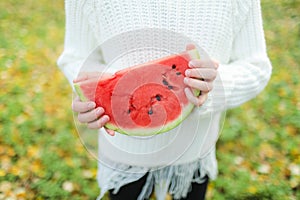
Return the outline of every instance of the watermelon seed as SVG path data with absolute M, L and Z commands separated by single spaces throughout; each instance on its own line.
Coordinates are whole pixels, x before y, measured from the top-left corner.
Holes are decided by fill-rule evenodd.
M 170 89 L 170 90 L 174 88 L 172 87 L 174 86 L 168 85 L 168 89 Z
M 129 108 L 127 112 L 129 115 L 131 111 Z
M 160 95 L 156 95 L 155 97 L 157 101 L 161 101 L 161 96 Z
M 167 83 L 166 79 L 162 79 L 164 80 L 162 81 L 164 85 L 168 85 L 168 81 Z
M 150 110 L 148 112 L 149 115 L 152 115 L 153 113 L 153 111 L 151 107 Z
M 181 75 L 181 72 L 176 72 L 176 75 Z
M 175 69 L 176 67 L 176 65 L 174 63 L 172 66 L 172 69 Z

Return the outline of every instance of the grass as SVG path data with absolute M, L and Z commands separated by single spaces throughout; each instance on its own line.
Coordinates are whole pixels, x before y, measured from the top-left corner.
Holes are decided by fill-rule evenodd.
M 63 48 L 64 18 L 63 1 L 29 0 L 25 2 L 18 0 L 0 1 L 0 78 L 0 195 L 0 199 L 95 199 L 99 192 L 95 179 L 97 166 L 95 160 L 87 152 L 82 145 L 76 133 L 71 108 L 71 91 L 67 81 L 56 66 L 56 60 Z M 226 121 L 218 144 L 219 176 L 217 180 L 210 183 L 208 193 L 208 199 L 220 200 L 224 199 L 251 200 L 271 199 L 276 200 L 293 200 L 300 199 L 300 98 L 300 67 L 299 63 L 300 53 L 300 0 L 275 1 L 263 0 L 262 3 L 265 31 L 269 55 L 273 65 L 273 74 L 270 82 L 265 90 L 255 99 L 238 108 L 228 111 Z

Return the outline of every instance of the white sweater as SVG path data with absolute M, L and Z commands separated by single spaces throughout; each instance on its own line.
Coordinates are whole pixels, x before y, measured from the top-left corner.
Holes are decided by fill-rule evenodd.
M 109 162 L 138 166 L 146 171 L 160 165 L 181 165 L 198 162 L 196 169 L 201 168 L 206 163 L 204 172 L 214 178 L 217 170 L 213 148 L 218 136 L 221 114 L 224 110 L 238 106 L 256 96 L 266 86 L 271 74 L 271 64 L 267 56 L 259 0 L 158 0 L 154 1 L 142 0 L 66 0 L 66 17 L 65 49 L 57 62 L 59 66 L 71 83 L 76 76 L 85 60 L 95 48 L 104 43 L 111 38 L 120 36 L 128 31 L 141 30 L 167 30 L 184 35 L 206 50 L 209 55 L 220 63 L 218 70 L 219 76 L 216 84 L 207 101 L 203 107 L 195 109 L 191 116 L 177 129 L 157 136 L 145 139 L 130 137 L 118 134 L 114 137 L 110 137 L 105 134 L 99 134 L 99 149 L 100 157 L 105 164 Z M 106 169 L 106 176 L 104 171 L 98 177 L 102 193 L 112 188 L 117 188 L 140 177 L 140 175 L 133 178 L 129 175 L 117 184 L 119 173 Z M 186 191 L 178 191 L 180 187 L 170 192 L 177 196 L 186 196 Z M 186 143 L 180 147 L 180 152 L 175 152 L 176 146 L 181 143 Z M 103 55 L 108 54 L 108 49 L 101 48 Z M 154 57 L 158 57 L 160 53 L 155 53 Z M 219 91 L 223 91 L 220 98 Z M 192 177 L 187 181 L 192 182 Z M 161 52 L 161 56 L 166 53 Z M 147 194 L 147 190 L 142 196 Z M 166 191 L 160 193 L 165 194 Z

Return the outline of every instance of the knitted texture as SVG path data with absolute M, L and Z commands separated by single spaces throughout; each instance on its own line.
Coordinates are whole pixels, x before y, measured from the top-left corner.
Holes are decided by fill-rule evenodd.
M 216 84 L 206 103 L 199 109 L 210 116 L 230 108 L 236 107 L 253 98 L 263 90 L 271 76 L 271 65 L 267 55 L 259 0 L 160 0 L 153 1 L 141 0 L 66 0 L 65 4 L 66 14 L 66 26 L 64 50 L 58 61 L 58 65 L 70 82 L 77 76 L 84 61 L 94 48 L 113 37 L 124 32 L 149 28 L 164 29 L 183 34 L 205 49 L 211 57 L 219 62 L 218 74 L 222 83 L 222 88 L 225 98 L 224 106 L 220 106 L 223 98 L 218 99 L 217 95 L 220 88 Z M 167 190 L 177 198 L 186 196 L 191 182 L 200 180 L 207 173 L 211 178 L 215 178 L 217 171 L 214 151 L 207 154 L 205 158 L 199 156 L 203 150 L 199 147 L 203 141 L 199 140 L 191 145 L 191 150 L 179 159 L 178 165 L 170 166 L 149 175 L 145 188 L 141 194 L 140 199 L 148 196 L 153 185 L 156 187 L 158 199 L 163 199 Z M 125 163 L 121 165 L 114 163 L 110 164 L 115 168 L 119 166 L 120 172 L 99 163 L 99 172 L 98 179 L 101 190 L 100 198 L 109 189 L 116 189 L 143 176 L 150 168 L 146 166 L 132 167 Z M 167 133 L 165 137 L 152 137 L 145 147 L 169 141 Z M 130 150 L 138 152 L 143 150 L 139 145 L 139 141 L 130 141 Z M 126 138 L 120 136 L 108 140 L 126 146 L 127 142 Z M 219 129 L 207 129 L 211 137 L 206 140 L 216 140 L 211 138 L 217 136 Z M 198 180 L 194 180 L 192 174 L 196 170 L 202 173 Z M 159 54 L 151 55 L 145 53 L 145 60 L 159 56 Z M 211 122 L 213 127 L 218 127 L 220 119 Z M 126 171 L 126 168 L 135 171 L 135 175 Z M 184 171 L 187 166 L 192 166 L 193 171 L 188 170 Z M 111 156 L 112 160 L 118 160 L 118 156 Z M 178 187 L 178 183 L 184 183 L 182 187 Z M 177 176 L 180 170 L 182 176 Z M 103 49 L 103 55 L 107 51 Z M 186 164 L 192 160 L 192 164 Z

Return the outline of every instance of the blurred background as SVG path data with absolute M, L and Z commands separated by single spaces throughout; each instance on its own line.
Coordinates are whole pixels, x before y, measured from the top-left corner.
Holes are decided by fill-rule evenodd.
M 95 199 L 99 192 L 96 180 L 96 160 L 90 156 L 81 143 L 75 128 L 71 108 L 72 95 L 70 86 L 56 65 L 56 61 L 63 48 L 64 32 L 64 6 L 62 0 L 43 0 L 35 1 L 7 0 L 0 2 L 0 184 L 0 199 L 18 200 L 27 199 L 69 199 L 76 200 Z M 296 200 L 300 198 L 300 63 L 300 0 L 262 0 L 264 25 L 269 55 L 273 65 L 273 75 L 267 87 L 258 97 L 238 108 L 228 111 L 221 137 L 218 143 L 219 176 L 217 180 L 210 183 L 208 191 L 208 199 L 253 200 L 267 199 L 282 200 Z

